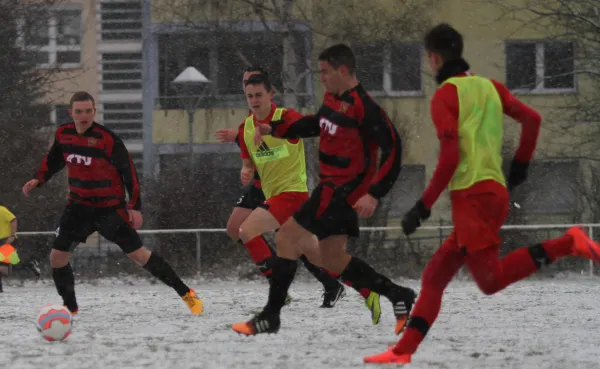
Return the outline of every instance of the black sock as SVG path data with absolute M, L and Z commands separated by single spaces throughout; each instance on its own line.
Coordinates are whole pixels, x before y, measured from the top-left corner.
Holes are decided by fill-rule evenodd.
M 336 279 L 331 276 L 323 269 L 313 264 L 303 255 L 299 258 L 303 263 L 305 267 L 317 280 L 323 284 L 325 290 L 331 290 L 337 288 L 340 284 Z
M 272 277 L 270 285 L 268 301 L 264 309 L 264 313 L 279 315 L 280 312 L 285 303 L 286 297 L 290 286 L 295 276 L 297 268 L 297 260 L 293 260 L 277 257 L 274 261 L 272 271 Z
M 148 261 L 144 266 L 144 268 L 161 281 L 168 286 L 172 288 L 182 297 L 190 291 L 190 289 L 179 277 L 166 261 L 159 255 L 155 252 L 152 252 Z
M 407 288 L 402 287 L 395 284 L 388 278 L 378 273 L 366 263 L 358 258 L 352 257 L 346 268 L 341 275 L 342 280 L 348 280 L 354 285 L 366 288 L 383 296 L 394 302 L 408 298 L 412 295 L 412 290 Z
M 63 302 L 71 312 L 77 311 L 78 305 L 76 301 L 75 290 L 74 286 L 75 282 L 74 274 L 70 263 L 60 268 L 52 268 L 52 274 L 58 294 L 63 298 Z

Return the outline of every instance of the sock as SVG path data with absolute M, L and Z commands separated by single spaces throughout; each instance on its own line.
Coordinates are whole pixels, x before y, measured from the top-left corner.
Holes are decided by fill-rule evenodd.
M 313 264 L 303 255 L 300 258 L 306 268 L 317 280 L 323 284 L 325 290 L 332 290 L 338 288 L 339 282 L 329 274 L 323 269 Z
M 295 276 L 297 268 L 297 260 L 294 260 L 277 257 L 273 264 L 272 273 L 272 277 L 270 285 L 268 301 L 263 311 L 268 314 L 272 314 L 279 315 L 282 308 L 284 306 L 286 297 L 290 286 Z
M 564 257 L 572 255 L 571 253 L 573 242 L 573 237 L 567 235 L 554 239 L 553 239 L 542 242 L 541 246 L 542 246 L 551 264 L 558 260 Z
M 251 257 L 254 262 L 259 268 L 261 273 L 269 280 L 272 273 L 272 266 L 276 253 L 270 246 L 264 237 L 262 235 L 254 238 L 245 243 L 240 240 L 239 242 L 246 247 Z
M 60 268 L 52 268 L 52 274 L 58 294 L 62 297 L 64 305 L 72 312 L 77 311 L 78 305 L 76 301 L 75 290 L 74 286 L 75 282 L 74 274 L 70 263 Z
M 390 301 L 395 302 L 407 298 L 412 297 L 412 290 L 396 285 L 388 278 L 378 273 L 365 262 L 355 257 L 352 257 L 349 263 L 341 275 L 342 280 L 348 280 L 354 285 L 364 286 L 366 288 L 388 298 Z
M 183 296 L 189 292 L 190 288 L 184 283 L 170 266 L 160 255 L 155 252 L 151 252 L 150 258 L 143 267 L 145 269 L 166 285 L 172 288 L 177 292 L 179 296 Z
M 348 286 L 356 290 L 365 300 L 370 296 L 371 292 L 368 288 L 361 287 L 347 280 L 342 280 L 343 283 Z M 336 279 L 340 279 L 340 274 L 329 271 L 326 272 L 331 276 Z

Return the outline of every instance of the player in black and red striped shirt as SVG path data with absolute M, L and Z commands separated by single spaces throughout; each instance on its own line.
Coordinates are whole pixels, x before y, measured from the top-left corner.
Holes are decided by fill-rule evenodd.
M 278 259 L 272 266 L 272 280 L 267 304 L 263 311 L 245 323 L 234 324 L 232 328 L 239 333 L 249 335 L 278 332 L 280 325 L 280 313 L 288 290 L 295 276 L 299 256 L 304 254 L 312 261 L 320 262 L 321 266 L 353 285 L 361 286 L 386 297 L 392 302 L 397 322 L 396 333 L 400 332 L 404 327 L 416 296 L 412 289 L 398 286 L 376 271 L 363 261 L 346 253 L 348 237 L 359 237 L 359 217 L 368 217 L 372 215 L 380 199 L 388 193 L 399 176 L 401 165 L 401 140 L 397 131 L 381 107 L 374 102 L 356 78 L 356 60 L 353 52 L 347 45 L 339 44 L 326 49 L 319 57 L 321 81 L 327 89 L 322 106 L 315 115 L 305 116 L 294 122 L 274 122 L 257 126 L 257 133 L 283 138 L 319 137 L 320 182 L 306 203 L 280 229 L 276 237 Z M 377 163 L 378 151 L 381 155 L 379 167 Z
M 54 142 L 34 178 L 24 185 L 23 191 L 26 196 L 35 188 L 42 185 L 66 166 L 68 170 L 69 196 L 68 203 L 60 221 L 50 258 L 56 288 L 66 307 L 73 313 L 77 313 L 78 307 L 75 295 L 73 271 L 69 262 L 71 253 L 80 242 L 85 242 L 88 237 L 96 231 L 106 239 L 118 245 L 129 258 L 176 291 L 186 303 L 194 315 L 200 315 L 203 309 L 203 304 L 194 291 L 187 286 L 160 255 L 145 248 L 137 232 L 142 223 L 140 189 L 136 171 L 129 154 L 122 140 L 113 132 L 94 121 L 96 111 L 94 98 L 88 93 L 82 91 L 74 94 L 71 99 L 69 112 L 74 122 L 62 125 L 57 129 Z M 126 191 L 129 197 L 127 202 Z

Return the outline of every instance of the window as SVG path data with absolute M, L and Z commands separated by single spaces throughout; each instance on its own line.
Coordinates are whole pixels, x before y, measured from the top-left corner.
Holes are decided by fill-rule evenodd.
M 542 41 L 538 42 L 518 41 L 511 41 L 506 43 L 506 83 L 508 88 L 512 90 L 520 90 L 536 92 L 562 92 L 575 90 L 574 57 L 574 46 L 572 42 L 558 41 Z
M 221 31 L 212 36 L 203 34 L 173 33 L 159 35 L 159 81 L 160 109 L 177 109 L 182 104 L 177 97 L 181 92 L 172 83 L 176 76 L 188 66 L 193 66 L 208 78 L 211 82 L 206 93 L 206 99 L 200 103 L 200 107 L 207 106 L 243 106 L 245 103 L 242 96 L 242 73 L 245 68 L 252 65 L 260 65 L 268 71 L 272 83 L 281 97 L 283 90 L 283 48 L 281 35 L 274 32 L 229 32 Z M 309 90 L 311 76 L 306 61 L 308 54 L 306 37 L 311 37 L 304 32 L 296 31 L 294 35 L 294 50 L 297 63 L 296 72 L 298 77 L 293 91 L 299 98 L 299 105 L 304 106 L 309 102 L 312 95 Z
M 532 164 L 529 170 L 528 179 L 521 185 L 517 187 L 512 195 L 512 200 L 520 205 L 520 211 L 524 213 L 533 214 L 571 214 L 578 211 L 578 193 L 582 191 L 578 180 L 579 176 L 579 165 L 577 161 L 541 161 Z
M 415 203 L 420 197 L 425 188 L 426 180 L 426 173 L 424 165 L 404 165 L 397 180 L 389 194 L 383 199 L 383 203 L 389 203 L 389 210 L 388 217 L 401 217 L 414 206 Z
M 102 56 L 102 87 L 103 91 L 141 90 L 142 86 L 142 58 L 141 53 L 104 53 Z
M 368 91 L 376 95 L 407 96 L 422 94 L 422 76 L 421 72 L 422 58 L 422 47 L 418 44 L 410 44 L 396 44 L 392 45 L 380 44 L 358 45 L 353 48 L 356 54 L 358 67 L 357 74 L 359 80 Z
M 57 65 L 63 68 L 68 68 L 79 67 L 81 62 L 82 13 L 80 8 L 65 7 L 58 9 L 45 9 L 37 8 L 32 11 L 26 20 L 21 22 L 22 32 L 22 43 L 25 48 L 35 53 L 37 62 L 39 67 L 49 67 Z
M 101 38 L 105 41 L 127 41 L 132 40 L 137 41 L 142 39 L 142 1 L 138 0 L 124 0 L 116 2 L 101 2 L 100 6 L 101 24 Z
M 69 105 L 55 105 L 53 110 L 52 112 L 51 121 L 56 124 L 59 125 L 71 122 L 72 120 L 69 114 Z

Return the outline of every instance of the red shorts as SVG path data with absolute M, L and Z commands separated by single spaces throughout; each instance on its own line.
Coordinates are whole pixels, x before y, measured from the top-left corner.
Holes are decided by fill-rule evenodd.
M 258 206 L 265 209 L 282 225 L 310 198 L 308 192 L 283 192 L 270 198 Z
M 452 214 L 454 226 L 454 231 L 450 237 L 454 237 L 458 248 L 470 253 L 492 246 L 500 245 L 502 241 L 499 232 L 507 217 L 509 206 L 509 196 L 505 187 L 494 181 L 485 181 L 465 190 L 451 192 Z

